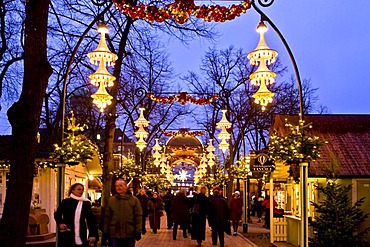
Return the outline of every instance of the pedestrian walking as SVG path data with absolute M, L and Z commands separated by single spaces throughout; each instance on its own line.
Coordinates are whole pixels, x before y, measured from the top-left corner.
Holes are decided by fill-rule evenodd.
M 230 217 L 233 229 L 233 235 L 236 236 L 237 236 L 239 222 L 241 219 L 241 218 L 243 211 L 243 202 L 240 196 L 240 192 L 239 191 L 235 191 L 231 200 L 230 201 L 229 205 L 230 213 Z
M 163 216 L 164 205 L 162 200 L 159 196 L 158 192 L 154 192 L 152 197 L 149 200 L 147 206 L 149 217 L 150 228 L 154 231 L 152 232 L 156 234 L 158 229 L 160 229 L 160 217 Z
M 189 214 L 190 202 L 188 198 L 187 198 L 185 190 L 180 190 L 174 198 L 171 206 L 172 218 L 174 223 L 173 230 L 173 240 L 176 240 L 178 226 L 180 226 L 183 231 L 183 237 L 187 239 L 187 229 L 190 222 L 190 212 Z
M 147 207 L 148 201 L 149 200 L 144 188 L 141 188 L 136 196 L 139 199 L 143 213 L 142 216 L 142 234 L 144 235 L 146 232 L 146 219 L 148 216 L 148 211 Z
M 165 209 L 167 220 L 167 229 L 171 229 L 173 225 L 173 223 L 171 213 L 171 207 L 174 196 L 175 197 L 172 193 L 172 191 L 170 188 L 165 195 L 162 198 L 165 205 Z
M 262 203 L 263 208 L 264 206 L 265 216 L 265 224 L 263 226 L 266 228 L 270 228 L 270 196 L 267 195 L 264 201 Z M 276 201 L 274 199 L 273 201 L 273 208 L 277 207 L 278 205 Z
M 213 188 L 213 197 L 210 201 L 209 221 L 211 225 L 212 231 L 212 243 L 213 245 L 217 245 L 217 239 L 219 239 L 220 245 L 220 247 L 224 247 L 224 232 L 230 230 L 229 217 L 229 210 L 227 201 L 222 197 L 220 191 L 222 190 L 218 187 L 214 187 L 216 188 Z
M 105 211 L 103 227 L 103 233 L 104 237 L 109 239 L 109 247 L 135 247 L 135 241 L 139 241 L 141 239 L 142 221 L 142 215 L 143 213 L 139 199 L 132 195 L 131 191 L 128 191 L 127 182 L 122 179 L 118 179 L 115 183 L 115 188 L 116 194 L 110 197 Z
M 265 199 L 261 196 L 259 196 L 257 200 L 257 216 L 259 220 L 258 219 L 258 223 L 261 223 L 261 221 L 264 209 L 263 208 L 262 204 L 264 200 Z
M 203 186 L 202 186 L 199 193 L 195 194 L 193 198 L 191 220 L 192 228 L 191 235 L 191 239 L 197 241 L 197 246 L 201 246 L 202 241 L 206 240 L 205 239 L 206 227 L 206 219 L 208 212 L 209 204 L 209 200 L 207 196 L 206 197 L 207 191 L 207 187 Z
M 83 197 L 84 187 L 81 183 L 75 183 L 70 188 L 68 193 L 70 197 L 63 200 L 62 201 L 54 214 L 54 218 L 56 222 L 59 231 L 58 234 L 58 247 L 69 247 L 80 246 L 82 247 L 94 245 L 98 237 L 98 229 L 95 217 L 92 212 L 91 203 L 87 198 Z M 87 230 L 89 230 L 89 234 L 87 237 Z

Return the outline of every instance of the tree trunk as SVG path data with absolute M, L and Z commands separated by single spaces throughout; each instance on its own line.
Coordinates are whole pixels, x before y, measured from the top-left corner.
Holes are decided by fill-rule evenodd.
M 32 193 L 33 179 L 35 171 L 36 141 L 43 101 L 49 77 L 52 73 L 52 69 L 47 59 L 47 27 L 49 0 L 30 0 L 26 2 L 26 8 L 24 58 L 24 75 L 22 91 L 19 101 L 13 104 L 8 111 L 8 118 L 12 128 L 12 149 L 13 153 L 11 159 L 10 176 L 0 229 L 0 246 L 9 247 L 21 247 L 25 246 L 27 229 Z
M 114 169 L 113 154 L 113 149 L 114 135 L 116 128 L 115 122 L 116 120 L 116 110 L 117 98 L 118 84 L 120 80 L 120 75 L 125 48 L 127 41 L 130 28 L 133 22 L 132 20 L 128 18 L 120 43 L 117 54 L 118 58 L 115 64 L 114 75 L 116 79 L 115 83 L 110 92 L 113 97 L 112 104 L 109 108 L 105 132 L 105 141 L 103 163 L 103 170 L 102 181 L 103 185 L 102 196 L 102 210 L 105 209 L 108 202 L 111 190 L 113 177 L 111 173 Z M 104 215 L 104 212 L 101 213 Z

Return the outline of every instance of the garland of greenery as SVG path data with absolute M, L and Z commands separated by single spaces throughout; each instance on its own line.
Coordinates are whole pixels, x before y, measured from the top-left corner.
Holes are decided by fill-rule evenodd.
M 214 21 L 217 22 L 224 22 L 228 20 L 232 20 L 244 13 L 251 7 L 250 0 L 245 0 L 238 5 L 233 4 L 229 7 L 217 5 L 204 6 L 206 5 L 199 6 L 195 5 L 193 0 L 177 0 L 173 3 L 165 5 L 162 7 L 158 7 L 155 5 L 147 5 L 141 4 L 134 6 L 130 0 L 113 0 L 114 4 L 125 14 L 129 16 L 133 19 L 139 19 L 154 22 L 162 22 L 174 18 L 177 23 L 182 24 L 186 23 L 190 15 L 200 18 L 208 22 Z
M 279 135 L 275 129 L 270 139 L 268 147 L 271 159 L 278 161 L 281 160 L 288 164 L 298 164 L 302 162 L 309 162 L 316 159 L 320 157 L 319 149 L 325 142 L 319 140 L 319 137 L 307 135 L 308 129 L 312 129 L 312 124 L 305 124 L 303 120 L 301 120 L 298 126 L 293 125 L 286 122 L 285 125 L 288 129 L 288 133 L 285 135 Z
M 136 179 L 134 178 L 140 179 L 146 175 L 146 172 L 142 170 L 142 167 L 140 163 L 136 163 L 131 153 L 129 153 L 128 158 L 124 160 L 123 164 L 122 162 L 122 167 L 118 169 L 111 172 L 111 174 L 115 175 L 117 177 L 126 178 L 124 179 L 131 180 Z
M 50 158 L 53 158 L 55 162 L 64 163 L 75 163 L 84 162 L 87 160 L 92 159 L 94 152 L 98 152 L 98 147 L 90 140 L 83 135 L 78 135 L 76 136 L 72 133 L 67 133 L 67 137 L 64 140 L 62 146 L 57 145 L 59 144 L 54 144 L 54 151 L 50 153 Z
M 170 189 L 172 186 L 165 176 L 157 174 L 147 174 L 147 175 L 142 177 L 142 182 L 143 186 L 145 186 L 149 188 L 156 188 L 161 191 Z

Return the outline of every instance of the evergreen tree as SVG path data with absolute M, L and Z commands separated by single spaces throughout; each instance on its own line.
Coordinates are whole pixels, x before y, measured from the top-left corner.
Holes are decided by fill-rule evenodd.
M 324 195 L 323 200 L 318 203 L 311 202 L 315 209 L 317 216 L 309 222 L 314 231 L 314 239 L 312 239 L 312 246 L 334 246 L 338 247 L 345 246 L 366 246 L 363 237 L 370 229 L 368 228 L 360 230 L 359 226 L 368 216 L 360 208 L 365 199 L 364 197 L 360 199 L 352 205 L 349 196 L 349 192 L 351 191 L 352 185 L 345 186 L 337 183 L 335 178 L 328 178 L 325 186 L 318 185 L 316 189 Z

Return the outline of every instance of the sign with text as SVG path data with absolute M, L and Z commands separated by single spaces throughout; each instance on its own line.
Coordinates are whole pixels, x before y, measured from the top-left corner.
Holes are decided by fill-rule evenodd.
M 256 153 L 251 156 L 251 168 L 252 172 L 272 172 L 275 168 L 275 166 L 272 160 L 267 153 L 260 151 L 253 151 Z

